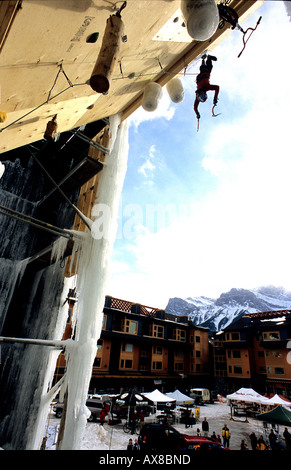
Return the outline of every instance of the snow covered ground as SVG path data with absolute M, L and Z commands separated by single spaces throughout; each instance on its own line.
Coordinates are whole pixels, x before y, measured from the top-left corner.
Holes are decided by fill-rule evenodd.
M 191 428 L 186 429 L 184 424 L 178 423 L 173 426 L 182 433 L 190 435 L 196 435 L 198 426 L 200 429 L 205 416 L 209 424 L 209 436 L 214 430 L 216 435 L 221 434 L 222 427 L 227 424 L 231 432 L 230 447 L 235 450 L 239 450 L 243 438 L 251 451 L 249 436 L 253 430 L 258 438 L 262 434 L 265 438 L 269 434 L 271 427 L 265 430 L 262 422 L 249 418 L 247 423 L 243 416 L 236 417 L 231 421 L 230 408 L 226 403 L 218 403 L 200 406 L 200 418 L 198 423 Z M 80 450 L 92 450 L 107 451 L 114 450 L 121 451 L 126 450 L 129 438 L 135 439 L 138 435 L 131 435 L 124 432 L 122 428 L 125 420 L 120 424 L 112 426 L 105 423 L 103 428 L 99 423 L 87 423 L 85 433 L 80 444 Z M 54 450 L 60 420 L 56 418 L 53 412 L 48 416 L 47 430 L 47 437 L 46 450 Z M 147 422 L 155 422 L 155 414 L 146 418 Z M 279 434 L 282 435 L 284 427 L 280 425 Z

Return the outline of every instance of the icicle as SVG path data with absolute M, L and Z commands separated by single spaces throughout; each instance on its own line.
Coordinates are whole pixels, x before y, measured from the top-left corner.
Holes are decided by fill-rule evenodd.
M 68 242 L 67 238 L 61 237 L 57 239 L 53 244 L 51 255 L 51 261 L 55 263 L 56 263 L 64 258 L 64 254 L 67 247 Z
M 109 264 L 117 229 L 117 219 L 120 196 L 126 171 L 128 147 L 128 127 L 126 122 L 120 123 L 120 116 L 115 116 L 110 119 L 111 139 L 109 144 L 110 152 L 106 159 L 106 164 L 99 182 L 96 203 L 109 208 L 110 215 L 106 232 L 100 237 L 96 236 L 99 229 L 96 229 L 97 219 L 93 220 L 91 232 L 86 233 L 82 243 L 82 248 L 80 253 L 76 287 L 78 299 L 76 306 L 74 330 L 74 343 L 66 351 L 66 372 L 68 393 L 67 400 L 67 408 L 63 439 L 59 445 L 59 449 L 74 450 L 80 448 L 82 436 L 84 432 L 87 420 L 87 413 L 86 400 L 92 372 L 92 368 L 97 350 L 97 342 L 101 333 L 103 317 L 103 311 L 107 284 L 109 277 Z

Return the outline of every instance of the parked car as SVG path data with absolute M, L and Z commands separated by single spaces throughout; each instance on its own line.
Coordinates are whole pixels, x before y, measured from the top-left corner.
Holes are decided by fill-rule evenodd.
M 146 423 L 141 430 L 138 438 L 141 450 L 146 451 L 178 451 L 187 450 L 187 443 L 184 438 L 182 434 L 170 425 L 162 424 L 154 424 Z
M 92 398 L 87 400 L 86 403 L 87 408 L 90 410 L 91 414 L 89 418 L 88 417 L 88 421 L 92 422 L 93 421 L 99 421 L 100 417 L 100 413 L 104 406 L 103 402 Z M 55 413 L 57 418 L 61 418 L 63 412 L 64 404 L 65 403 L 56 403 L 53 408 L 53 410 Z
M 187 444 L 187 450 L 191 451 L 192 450 L 212 450 L 217 451 L 224 450 L 228 450 L 230 449 L 226 448 L 220 443 L 209 438 L 201 436 L 195 436 L 183 435 L 183 437 Z

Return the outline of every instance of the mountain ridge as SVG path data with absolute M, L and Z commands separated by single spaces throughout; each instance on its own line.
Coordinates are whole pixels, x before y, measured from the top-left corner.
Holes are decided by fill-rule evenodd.
M 177 297 L 170 298 L 165 309 L 166 313 L 173 314 L 177 316 L 186 315 L 195 325 L 208 328 L 212 331 L 218 331 L 224 328 L 239 318 L 246 313 L 253 313 L 278 310 L 291 309 L 291 292 L 281 287 L 267 286 L 264 286 L 253 289 L 233 288 L 229 291 L 220 295 L 217 299 L 210 298 L 205 296 L 182 299 Z

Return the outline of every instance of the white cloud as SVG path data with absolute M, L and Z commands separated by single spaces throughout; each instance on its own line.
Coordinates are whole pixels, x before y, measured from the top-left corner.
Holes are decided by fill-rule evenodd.
M 290 23 L 281 2 L 268 2 L 267 9 L 260 25 L 250 40 L 240 59 L 236 58 L 242 46 L 242 34 L 234 30 L 231 42 L 225 42 L 221 45 L 213 76 L 221 86 L 221 95 L 227 97 L 236 107 L 238 102 L 242 108 L 241 117 L 231 120 L 231 116 L 216 122 L 210 129 L 201 149 L 201 166 L 216 176 L 216 188 L 191 206 L 191 217 L 181 217 L 168 227 L 162 227 L 154 234 L 146 230 L 133 240 L 132 253 L 135 257 L 135 265 L 128 276 L 118 276 L 114 278 L 122 288 L 121 293 L 123 298 L 131 298 L 134 292 L 135 301 L 162 308 L 166 306 L 169 297 L 178 296 L 183 297 L 199 295 L 217 296 L 233 287 L 250 288 L 266 284 L 280 285 L 291 290 L 290 266 L 291 262 L 290 177 L 291 173 L 289 99 L 288 85 L 291 75 L 291 64 L 288 58 L 291 32 Z M 255 26 L 260 10 L 247 21 Z M 218 104 L 223 108 L 223 98 Z M 194 91 L 192 76 L 191 86 Z
M 205 170 L 209 170 L 213 175 L 217 175 L 220 173 L 224 170 L 226 166 L 224 161 L 220 158 L 209 157 L 205 157 L 202 161 L 202 166 Z
M 164 88 L 161 100 L 158 105 L 157 111 L 149 112 L 145 111 L 141 106 L 128 118 L 130 124 L 133 125 L 136 131 L 141 123 L 147 121 L 152 121 L 158 119 L 163 118 L 169 121 L 172 119 L 175 113 L 175 108 L 172 103 Z
M 156 150 L 155 145 L 152 145 L 149 150 L 149 154 L 148 158 L 146 158 L 145 162 L 138 168 L 138 172 L 142 174 L 146 177 L 152 177 L 155 169 L 156 168 L 152 160 L 154 159 Z

